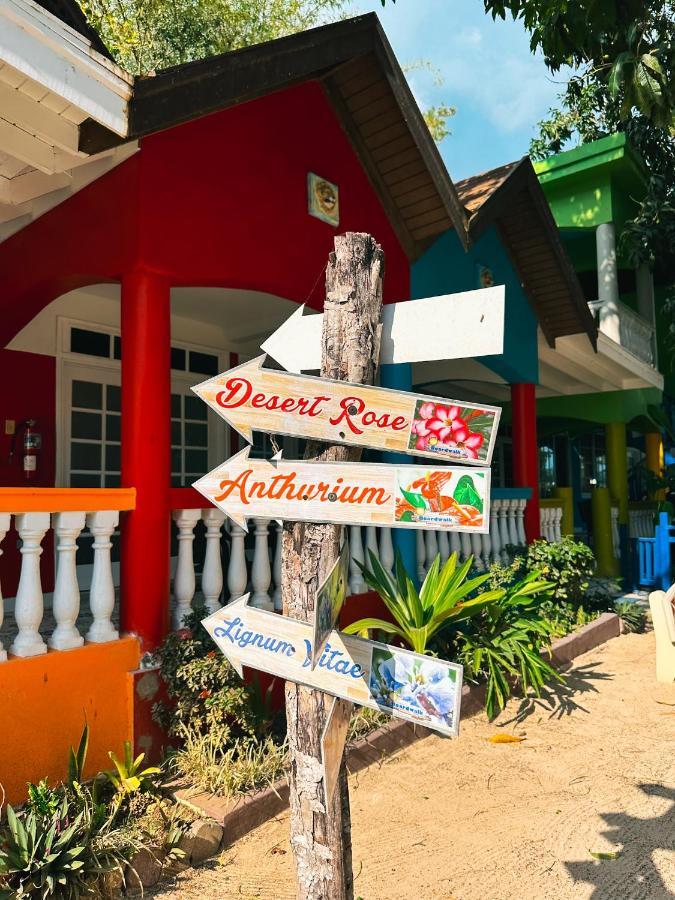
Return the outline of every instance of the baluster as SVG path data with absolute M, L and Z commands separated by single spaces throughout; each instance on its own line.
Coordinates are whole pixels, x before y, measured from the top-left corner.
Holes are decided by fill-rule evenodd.
M 388 573 L 393 572 L 395 556 L 394 552 L 391 528 L 385 527 L 380 529 L 380 560 L 383 567 Z
M 282 597 L 282 557 L 283 535 L 283 524 L 277 521 L 275 524 L 276 540 L 275 552 L 273 566 L 273 575 L 275 587 L 273 598 L 273 603 L 275 611 L 281 612 L 283 608 Z
M 362 563 L 364 558 L 361 530 L 360 526 L 351 525 L 350 530 L 349 544 L 350 552 L 350 558 L 349 571 L 350 569 L 349 584 L 350 590 L 352 594 L 361 594 L 366 592 L 366 585 L 363 579 L 360 569 L 357 564 L 357 561 Z
M 547 506 L 540 508 L 540 530 L 543 538 L 550 542 L 550 510 Z
M 501 562 L 501 544 L 499 532 L 499 511 L 502 501 L 500 500 L 494 500 L 491 502 L 490 521 L 490 534 L 492 549 L 491 560 L 496 563 Z
M 0 513 L 0 545 L 2 542 L 10 526 L 10 513 Z M 2 587 L 0 582 L 0 631 L 2 628 L 4 613 L 4 605 L 2 593 Z M 5 662 L 7 659 L 7 653 L 3 646 L 1 639 L 0 642 L 0 662 Z M 0 547 L 0 558 L 4 552 Z
M 435 530 L 430 529 L 429 531 L 423 532 L 425 537 L 425 552 L 427 564 L 427 569 L 430 568 L 439 551 L 438 546 L 437 534 Z
M 173 628 L 177 630 L 183 626 L 184 620 L 192 611 L 192 603 L 195 593 L 196 583 L 193 554 L 194 530 L 202 514 L 200 509 L 173 510 L 172 516 L 178 529 L 178 554 L 173 586 L 175 601 L 172 618 Z
M 49 513 L 34 512 L 17 515 L 15 521 L 16 528 L 22 541 L 21 552 L 21 573 L 15 601 L 15 618 L 18 629 L 18 633 L 9 651 L 18 656 L 27 657 L 47 653 L 47 646 L 38 632 L 43 616 L 43 596 L 41 584 L 39 559 L 42 552 L 41 543 L 50 523 Z
M 560 507 L 555 507 L 554 512 L 554 538 L 555 542 L 561 542 L 562 538 L 562 523 L 563 509 Z
M 516 546 L 520 545 L 520 539 L 518 534 L 517 521 L 517 513 L 519 506 L 519 499 L 512 499 L 509 503 L 509 513 L 508 517 L 509 535 L 509 542 Z
M 427 571 L 426 564 L 426 548 L 423 531 L 419 528 L 416 532 L 416 544 L 417 566 L 417 573 L 420 584 L 424 581 Z
M 81 647 L 84 643 L 84 639 L 80 634 L 76 626 L 80 608 L 80 595 L 76 571 L 76 541 L 85 525 L 85 512 L 61 512 L 52 516 L 52 525 L 57 541 L 57 567 L 53 598 L 53 613 L 57 625 L 48 643 L 49 647 L 58 650 L 65 650 Z
M 452 531 L 449 536 L 450 540 L 450 550 L 451 554 L 456 553 L 458 562 L 460 560 L 462 551 L 462 547 L 460 539 L 460 536 L 458 532 Z
M 510 538 L 508 524 L 509 504 L 509 500 L 502 500 L 499 510 L 499 532 L 501 548 L 502 562 L 506 564 L 510 563 L 510 556 L 506 546 L 510 543 Z
M 441 530 L 437 533 L 438 545 L 440 556 L 441 567 L 446 562 L 450 554 L 450 546 L 448 534 L 445 530 Z
M 478 571 L 482 571 L 485 569 L 485 565 L 481 555 L 482 546 L 481 535 L 474 533 L 470 533 L 472 552 L 474 559 L 474 566 Z
M 93 643 L 101 643 L 118 639 L 119 634 L 110 620 L 114 609 L 115 597 L 110 550 L 112 546 L 111 537 L 119 522 L 119 511 L 107 510 L 88 513 L 86 517 L 86 524 L 94 539 L 93 546 L 94 558 L 89 600 L 93 621 L 86 635 L 86 640 Z
M 516 501 L 516 531 L 518 538 L 518 542 L 519 546 L 526 546 L 527 542 L 524 526 L 524 515 L 526 507 L 528 501 L 526 499 L 522 498 Z
M 380 554 L 377 541 L 377 532 L 375 526 L 366 526 L 366 549 L 368 552 L 366 554 L 366 562 L 369 568 L 371 568 L 370 563 L 370 552 L 381 562 Z
M 479 535 L 481 540 L 482 550 L 481 555 L 484 565 L 485 570 L 489 569 L 491 560 L 491 553 L 492 545 L 490 533 Z
M 269 591 L 271 583 L 271 572 L 268 531 L 269 520 L 263 519 L 255 519 L 254 542 L 254 552 L 251 577 L 253 592 L 250 602 L 251 606 L 272 611 L 274 607 Z
M 611 508 L 611 527 L 613 551 L 615 557 L 619 560 L 621 555 L 620 544 L 618 525 L 618 517 L 619 511 L 617 507 L 613 506 Z
M 461 557 L 462 561 L 466 560 L 472 553 L 471 542 L 471 537 L 469 533 L 463 532 L 459 534 L 461 546 Z
M 201 588 L 206 608 L 209 613 L 216 612 L 220 607 L 220 599 L 223 588 L 223 572 L 221 550 L 221 530 L 226 517 L 222 511 L 213 507 L 201 509 L 201 517 L 206 529 L 205 540 L 205 553 L 201 581 Z
M 248 579 L 245 552 L 245 530 L 232 521 L 230 532 L 231 541 L 227 580 L 230 602 L 235 600 L 242 596 L 246 591 Z

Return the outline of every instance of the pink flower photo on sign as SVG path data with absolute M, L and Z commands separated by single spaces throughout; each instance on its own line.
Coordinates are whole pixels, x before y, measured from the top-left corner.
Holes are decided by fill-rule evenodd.
M 409 442 L 409 449 L 427 452 L 434 452 L 451 458 L 484 462 L 488 457 L 490 439 L 495 425 L 495 413 L 491 410 L 461 406 L 449 403 L 420 399 L 416 404 Z

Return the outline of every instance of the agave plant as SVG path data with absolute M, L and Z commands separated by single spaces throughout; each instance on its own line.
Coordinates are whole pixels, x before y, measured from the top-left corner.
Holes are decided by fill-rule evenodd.
M 91 894 L 93 883 L 115 868 L 121 871 L 128 849 L 120 833 L 114 829 L 110 820 L 97 832 L 93 826 L 90 803 L 75 815 L 69 799 L 65 796 L 58 810 L 52 817 L 44 816 L 32 808 L 18 815 L 11 806 L 7 806 L 7 822 L 0 830 L 0 899 L 33 900 L 52 898 L 72 900 Z
M 400 637 L 417 653 L 425 653 L 430 640 L 446 623 L 463 621 L 477 614 L 485 607 L 504 595 L 504 590 L 500 589 L 486 591 L 471 597 L 489 578 L 489 574 L 468 578 L 474 559 L 470 556 L 463 564 L 458 566 L 457 554 L 453 553 L 441 568 L 440 554 L 433 560 L 419 592 L 405 570 L 400 554 L 396 554 L 394 578 L 384 569 L 375 555 L 369 550 L 370 567 L 358 563 L 366 583 L 379 594 L 396 623 L 377 618 L 363 618 L 344 629 L 345 633 L 352 634 L 375 629 Z

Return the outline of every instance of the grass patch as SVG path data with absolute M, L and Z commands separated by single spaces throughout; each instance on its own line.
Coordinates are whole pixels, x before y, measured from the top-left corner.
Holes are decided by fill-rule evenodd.
M 203 735 L 186 731 L 184 735 L 184 746 L 171 757 L 171 768 L 176 775 L 189 781 L 191 785 L 199 790 L 224 797 L 235 797 L 250 791 L 270 787 L 285 774 L 287 767 L 287 748 L 285 743 L 280 745 L 269 738 L 259 741 L 241 739 L 224 747 L 221 735 L 216 730 Z

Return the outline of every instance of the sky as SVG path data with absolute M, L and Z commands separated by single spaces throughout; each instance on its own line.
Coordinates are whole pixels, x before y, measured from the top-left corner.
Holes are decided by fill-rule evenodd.
M 456 107 L 457 113 L 450 121 L 451 134 L 439 145 L 451 178 L 455 181 L 517 159 L 526 154 L 537 122 L 544 118 L 564 86 L 560 74 L 554 77 L 548 72 L 540 55 L 533 55 L 529 48 L 529 35 L 518 22 L 496 20 L 485 13 L 482 0 L 398 0 L 394 5 L 388 0 L 384 9 L 379 0 L 361 0 L 354 9 L 377 12 L 400 63 L 404 66 L 422 59 L 432 64 L 444 82 L 438 86 L 435 74 L 424 70 L 408 72 L 408 79 L 420 106 L 442 103 Z

